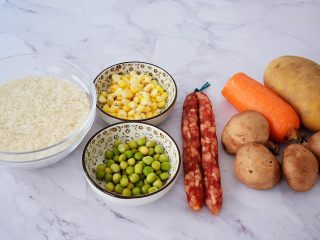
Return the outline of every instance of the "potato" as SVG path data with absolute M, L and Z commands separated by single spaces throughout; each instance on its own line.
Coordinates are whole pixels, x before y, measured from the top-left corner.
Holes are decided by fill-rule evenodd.
M 239 151 L 237 152 L 234 164 L 234 168 L 235 174 L 239 180 L 241 182 L 247 186 L 254 189 L 269 189 L 275 186 L 279 182 L 280 178 L 280 163 L 275 157 L 264 145 L 256 143 L 248 143 L 239 149 Z
M 287 101 L 292 106 L 293 106 L 299 115 L 303 125 L 310 130 L 315 131 L 319 131 L 320 129 L 320 65 L 310 60 L 301 57 L 293 56 L 282 56 L 272 61 L 267 67 L 264 73 L 264 84 Z
M 269 138 L 269 125 L 266 119 L 260 113 L 253 111 L 244 111 L 233 116 L 228 122 L 224 128 L 222 134 L 221 140 L 224 147 L 226 151 L 230 154 L 236 154 L 239 149 L 246 144 L 250 142 L 255 142 L 263 144 L 266 144 Z
M 318 162 L 315 156 L 305 147 L 300 144 L 291 144 L 285 148 L 283 155 L 282 166 L 284 176 L 287 181 L 289 186 L 294 190 L 299 192 L 303 191 L 307 191 L 311 189 L 316 183 L 318 176 Z
M 318 159 L 319 162 L 320 160 L 320 131 L 316 133 L 311 136 L 308 141 L 308 148 Z

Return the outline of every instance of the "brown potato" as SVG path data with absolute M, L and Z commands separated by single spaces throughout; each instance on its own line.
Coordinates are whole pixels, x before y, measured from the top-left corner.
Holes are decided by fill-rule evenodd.
M 241 182 L 247 186 L 254 189 L 261 189 L 259 190 L 269 189 L 273 187 L 279 182 L 281 173 L 280 168 L 280 163 L 275 157 L 264 145 L 256 143 L 248 143 L 239 149 L 239 151 L 237 152 L 234 164 L 234 168 L 235 174 L 239 180 Z
M 318 132 L 317 132 L 310 137 L 308 141 L 308 148 L 318 159 L 319 162 L 320 160 L 320 131 Z
M 293 190 L 301 192 L 302 191 L 307 191 L 311 189 L 316 183 L 318 176 L 318 162 L 316 158 L 311 151 L 310 151 L 305 147 L 300 144 L 291 144 L 285 148 L 283 156 L 282 165 L 283 172 L 284 176 L 288 183 L 288 184 Z
M 228 122 L 224 128 L 222 134 L 221 140 L 224 147 L 226 151 L 230 154 L 236 154 L 239 149 L 246 144 L 250 142 L 254 142 L 264 144 L 266 144 L 269 138 L 269 125 L 267 121 L 264 116 L 257 112 L 253 111 L 244 111 L 233 116 Z
M 312 131 L 320 131 L 320 65 L 315 62 L 305 58 L 296 56 L 283 56 L 273 60 L 267 67 L 264 73 L 264 84 L 288 102 L 296 110 L 300 117 L 301 121 L 305 127 Z

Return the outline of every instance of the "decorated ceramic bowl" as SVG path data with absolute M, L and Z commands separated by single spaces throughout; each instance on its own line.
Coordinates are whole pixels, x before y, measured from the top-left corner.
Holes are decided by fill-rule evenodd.
M 138 120 L 127 120 L 113 116 L 107 113 L 102 110 L 103 105 L 97 100 L 97 113 L 106 123 L 112 124 L 124 121 L 141 122 L 150 123 L 148 124 L 157 125 L 164 121 L 171 113 L 173 110 L 176 102 L 177 96 L 177 87 L 175 82 L 168 72 L 161 68 L 155 65 L 149 63 L 132 61 L 133 62 L 127 62 L 119 63 L 105 69 L 95 78 L 94 82 L 96 89 L 97 96 L 101 96 L 100 95 L 102 91 L 106 91 L 111 83 L 113 74 L 125 74 L 131 71 L 135 71 L 139 73 L 147 74 L 158 81 L 162 88 L 167 91 L 168 95 L 166 106 L 162 110 L 159 115 L 149 118 Z
M 145 123 L 129 122 L 122 122 L 124 123 L 115 124 L 105 128 L 96 133 L 88 142 L 83 151 L 82 162 L 86 180 L 93 191 L 103 199 L 117 204 L 133 206 L 148 204 L 160 198 L 170 191 L 176 182 L 181 166 L 181 160 L 179 150 L 174 140 L 164 131 L 154 126 Z M 171 169 L 169 171 L 170 177 L 163 186 L 163 187 L 154 192 L 148 194 L 136 196 L 123 196 L 114 192 L 110 192 L 104 189 L 105 182 L 97 179 L 96 176 L 96 169 L 98 165 L 104 162 L 104 154 L 106 150 L 112 148 L 115 140 L 119 139 L 124 142 L 137 139 L 145 136 L 148 140 L 152 140 L 163 145 L 164 148 L 169 157 L 171 165 Z

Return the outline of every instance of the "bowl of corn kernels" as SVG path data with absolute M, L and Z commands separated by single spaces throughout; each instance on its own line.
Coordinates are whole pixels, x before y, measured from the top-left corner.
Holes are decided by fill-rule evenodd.
M 143 62 L 132 61 L 128 62 L 119 63 L 105 69 L 95 78 L 94 82 L 97 94 L 97 103 L 98 115 L 107 123 L 112 124 L 124 121 L 135 121 L 148 123 L 154 125 L 160 124 L 168 117 L 173 110 L 177 99 L 177 87 L 175 82 L 168 72 L 155 65 Z

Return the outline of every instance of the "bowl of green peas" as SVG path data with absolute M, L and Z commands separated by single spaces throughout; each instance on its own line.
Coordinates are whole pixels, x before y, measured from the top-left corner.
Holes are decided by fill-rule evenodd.
M 181 159 L 179 150 L 174 140 L 164 131 L 154 126 L 145 123 L 131 122 L 124 122 L 111 125 L 97 132 L 88 142 L 84 149 L 82 159 L 82 163 L 86 179 L 89 185 L 99 196 L 108 201 L 124 205 L 134 206 L 147 204 L 156 200 L 163 196 L 172 189 L 177 179 L 181 166 Z

